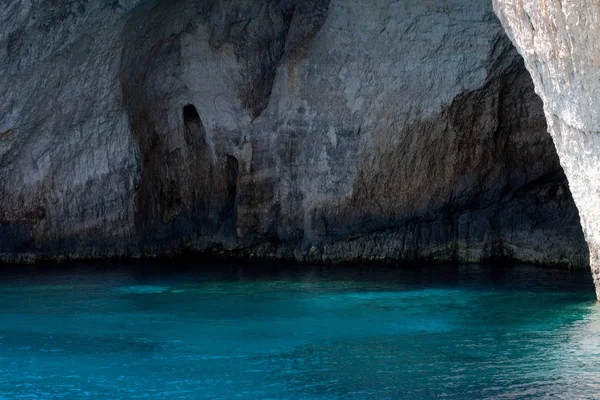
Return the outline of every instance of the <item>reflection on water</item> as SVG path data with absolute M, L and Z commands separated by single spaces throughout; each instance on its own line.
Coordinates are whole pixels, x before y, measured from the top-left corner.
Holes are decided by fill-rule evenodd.
M 0 398 L 97 399 L 148 398 L 185 399 L 275 398 L 290 399 L 409 399 L 446 398 L 464 399 L 553 397 L 567 399 L 596 397 L 600 391 L 600 311 L 588 273 L 530 268 L 437 267 L 397 270 L 386 268 L 320 268 L 257 266 L 115 266 L 104 268 L 80 265 L 71 269 L 49 270 L 43 268 L 3 270 L 0 279 Z

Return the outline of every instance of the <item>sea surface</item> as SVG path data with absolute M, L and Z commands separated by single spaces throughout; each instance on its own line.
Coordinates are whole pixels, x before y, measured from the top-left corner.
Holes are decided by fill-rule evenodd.
M 264 265 L 77 265 L 66 266 L 4 267 L 0 270 L 0 399 L 527 399 L 531 398 L 600 399 L 600 305 L 596 302 L 589 272 L 546 269 L 523 266 L 424 266 L 419 268 L 363 267 L 299 267 Z

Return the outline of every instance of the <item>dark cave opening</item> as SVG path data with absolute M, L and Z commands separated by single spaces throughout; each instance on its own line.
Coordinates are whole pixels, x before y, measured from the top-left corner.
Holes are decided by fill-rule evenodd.
M 187 126 L 190 123 L 199 123 L 201 120 L 197 110 L 195 106 L 191 104 L 189 104 L 183 107 L 183 116 L 184 122 Z

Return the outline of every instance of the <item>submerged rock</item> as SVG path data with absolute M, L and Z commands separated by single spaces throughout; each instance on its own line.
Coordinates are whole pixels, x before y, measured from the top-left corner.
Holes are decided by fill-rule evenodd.
M 200 1 L 135 0 L 106 2 L 71 0 L 55 5 L 9 0 L 0 10 L 0 128 L 0 252 L 6 261 L 42 258 L 158 255 L 191 249 L 229 255 L 305 261 L 401 260 L 478 261 L 511 258 L 529 262 L 585 265 L 588 257 L 576 209 L 546 126 L 542 104 L 521 59 L 487 2 L 476 0 L 403 1 L 363 0 L 226 0 Z

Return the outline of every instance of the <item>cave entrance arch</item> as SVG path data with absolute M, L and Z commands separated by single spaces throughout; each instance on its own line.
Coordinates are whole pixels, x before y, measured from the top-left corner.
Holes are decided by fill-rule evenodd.
M 594 280 L 597 297 L 600 301 L 600 181 L 597 176 L 600 169 L 600 123 L 597 114 L 600 86 L 597 82 L 600 76 L 600 70 L 596 61 L 600 32 L 596 24 L 588 22 L 598 20 L 600 12 L 596 2 L 585 2 L 578 0 L 526 0 L 517 2 L 506 0 L 492 0 L 494 10 L 512 41 L 523 57 L 538 93 L 544 102 L 545 117 L 572 194 L 580 216 L 580 220 L 589 250 L 589 262 Z M 565 55 L 558 56 L 562 44 L 567 44 Z

